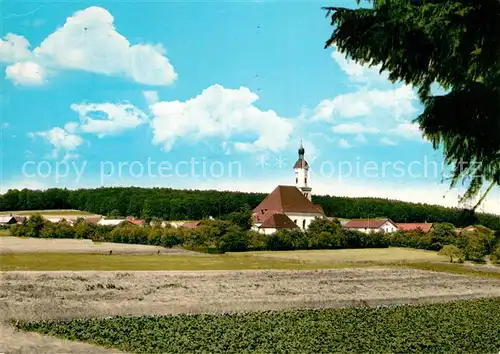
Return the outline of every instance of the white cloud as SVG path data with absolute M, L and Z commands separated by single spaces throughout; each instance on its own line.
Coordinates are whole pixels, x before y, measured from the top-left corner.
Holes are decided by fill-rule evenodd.
M 398 144 L 394 141 L 386 137 L 384 137 L 380 139 L 380 143 L 382 143 L 384 145 L 390 146 L 394 146 Z
M 358 83 L 388 82 L 388 76 L 385 72 L 381 74 L 379 73 L 381 65 L 374 66 L 370 67 L 367 65 L 361 65 L 346 56 L 338 51 L 339 50 L 335 47 L 332 53 L 332 57 L 343 71 L 348 75 L 350 81 Z
M 30 60 L 55 72 L 59 70 L 79 70 L 108 75 L 115 75 L 124 76 L 138 83 L 153 85 L 168 85 L 177 79 L 177 74 L 165 54 L 165 49 L 159 44 L 131 44 L 123 35 L 116 31 L 113 16 L 104 8 L 93 6 L 75 13 L 66 19 L 65 24 L 46 37 L 38 47 L 30 54 L 28 49 L 29 43 L 24 37 L 12 35 L 8 38 L 7 45 L 2 42 L 2 47 L 6 47 L 0 53 L 12 63 L 32 57 Z
M 146 123 L 148 119 L 146 114 L 134 106 L 128 103 L 119 104 L 107 103 L 90 103 L 88 104 L 73 104 L 69 107 L 79 114 L 81 122 L 80 128 L 83 132 L 90 133 L 94 133 L 101 137 L 122 132 L 129 129 L 133 129 L 142 124 Z
M 145 90 L 144 92 L 143 90 L 143 95 L 146 101 L 149 105 L 156 103 L 159 101 L 159 96 L 157 91 L 151 90 Z
M 369 90 L 364 88 L 352 93 L 339 95 L 330 100 L 323 100 L 316 108 L 314 113 L 313 120 L 323 120 L 330 121 L 339 118 L 350 118 L 374 115 L 381 116 L 398 120 L 405 116 L 409 116 L 413 114 L 417 111 L 413 104 L 417 100 L 417 96 L 410 86 L 402 86 L 397 88 L 387 90 L 373 89 Z
M 17 35 L 12 33 L 7 33 L 2 40 L 0 38 L 0 62 L 12 63 L 31 59 L 32 54 L 29 48 L 30 46 L 29 41 L 25 37 Z
M 350 148 L 353 146 L 345 139 L 340 139 L 338 143 L 338 146 L 342 148 Z
M 79 124 L 75 122 L 69 122 L 65 124 L 64 129 L 65 130 L 70 133 L 75 133 L 77 130 L 79 126 Z
M 17 85 L 23 85 L 27 86 L 32 85 L 42 85 L 45 81 L 45 69 L 35 62 L 31 62 L 20 62 L 10 65 L 6 69 L 6 78 L 11 80 Z
M 59 127 L 55 127 L 51 129 L 46 131 L 37 132 L 29 134 L 31 136 L 39 136 L 43 138 L 54 147 L 52 155 L 53 159 L 57 157 L 61 151 L 65 151 L 65 159 L 70 158 L 74 158 L 79 157 L 74 152 L 78 146 L 79 146 L 83 143 L 83 139 L 79 136 Z
M 204 138 L 216 137 L 226 141 L 232 141 L 235 149 L 239 151 L 252 152 L 263 150 L 279 151 L 287 146 L 293 126 L 289 120 L 280 117 L 273 110 L 263 111 L 253 105 L 259 97 L 244 86 L 237 89 L 228 89 L 216 84 L 205 89 L 197 96 L 184 102 L 178 101 L 159 102 L 151 106 L 153 117 L 151 124 L 154 134 L 153 143 L 161 146 L 167 151 L 173 147 L 177 139 L 182 138 L 197 141 Z M 252 142 L 239 137 L 249 134 L 257 135 Z
M 337 133 L 348 134 L 357 134 L 361 133 L 374 134 L 381 132 L 378 128 L 366 126 L 366 125 L 359 123 L 355 122 L 357 123 L 346 123 L 337 125 L 332 127 L 333 132 Z
M 396 127 L 387 131 L 391 134 L 399 136 L 405 138 L 409 140 L 417 140 L 422 141 L 422 133 L 419 128 L 418 124 L 409 122 L 403 122 Z
M 363 144 L 367 143 L 367 141 L 366 137 L 362 134 L 358 134 L 355 138 L 354 140 L 356 143 Z

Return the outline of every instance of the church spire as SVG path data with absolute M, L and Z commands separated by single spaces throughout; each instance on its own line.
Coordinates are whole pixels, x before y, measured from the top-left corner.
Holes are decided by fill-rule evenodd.
M 297 188 L 311 201 L 311 189 L 308 185 L 308 174 L 309 166 L 305 158 L 305 150 L 301 141 L 300 146 L 298 150 L 298 159 L 294 166 L 295 178 L 295 183 Z
M 298 152 L 299 158 L 304 158 L 305 152 L 305 150 L 302 143 L 302 141 L 301 139 L 299 150 L 298 148 Z

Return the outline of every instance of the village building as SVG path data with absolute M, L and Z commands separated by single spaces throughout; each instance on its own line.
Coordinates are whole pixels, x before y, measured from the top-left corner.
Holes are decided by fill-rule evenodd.
M 357 231 L 362 232 L 366 234 L 379 232 L 384 233 L 392 233 L 398 230 L 398 226 L 394 222 L 387 218 L 383 219 L 374 219 L 355 219 L 351 220 L 344 225 L 343 224 L 343 228 Z
M 433 226 L 433 223 L 429 223 L 425 222 L 426 223 L 397 223 L 398 230 L 407 232 L 410 231 L 419 231 L 424 233 L 428 233 L 432 230 Z
M 11 215 L 0 215 L 0 225 L 12 225 L 17 223 L 17 221 L 15 217 Z
M 104 226 L 117 226 L 119 225 L 127 222 L 127 220 L 123 219 L 102 219 L 97 222 L 97 225 Z
M 253 223 L 252 230 L 265 234 L 271 234 L 279 230 L 288 229 L 286 230 L 296 229 L 305 231 L 313 220 L 317 218 L 324 218 L 325 215 L 321 206 L 312 203 L 312 189 L 308 183 L 308 178 L 309 166 L 305 158 L 305 150 L 301 143 L 298 153 L 298 159 L 294 166 L 295 180 L 295 186 L 278 185 L 253 211 Z

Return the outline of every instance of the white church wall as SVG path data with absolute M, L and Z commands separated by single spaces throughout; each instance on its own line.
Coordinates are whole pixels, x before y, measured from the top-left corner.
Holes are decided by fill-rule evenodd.
M 276 233 L 278 230 L 275 228 L 260 228 L 262 229 L 258 229 L 258 231 L 260 234 L 269 235 Z
M 318 213 L 319 214 L 299 213 L 284 213 L 303 231 L 307 230 L 310 224 L 314 219 L 318 217 L 322 217 L 322 215 Z

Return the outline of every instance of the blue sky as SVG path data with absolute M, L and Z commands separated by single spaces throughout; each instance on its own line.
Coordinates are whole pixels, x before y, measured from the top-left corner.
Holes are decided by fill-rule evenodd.
M 363 67 L 351 61 L 334 48 L 322 49 L 332 30 L 319 2 L 294 3 L 255 1 L 205 3 L 201 2 L 20 2 L 3 1 L 0 51 L 2 128 L 2 188 L 95 187 L 107 185 L 166 186 L 178 188 L 208 188 L 267 192 L 276 185 L 293 183 L 292 166 L 302 139 L 312 168 L 311 183 L 313 193 L 355 196 L 374 196 L 455 206 L 460 189 L 450 191 L 447 182 L 442 182 L 442 159 L 411 122 L 422 109 L 412 88 L 390 82 L 374 68 Z M 500 212 L 500 193 L 497 188 L 486 201 L 484 211 Z M 346 1 L 334 4 L 350 6 L 355 2 Z

